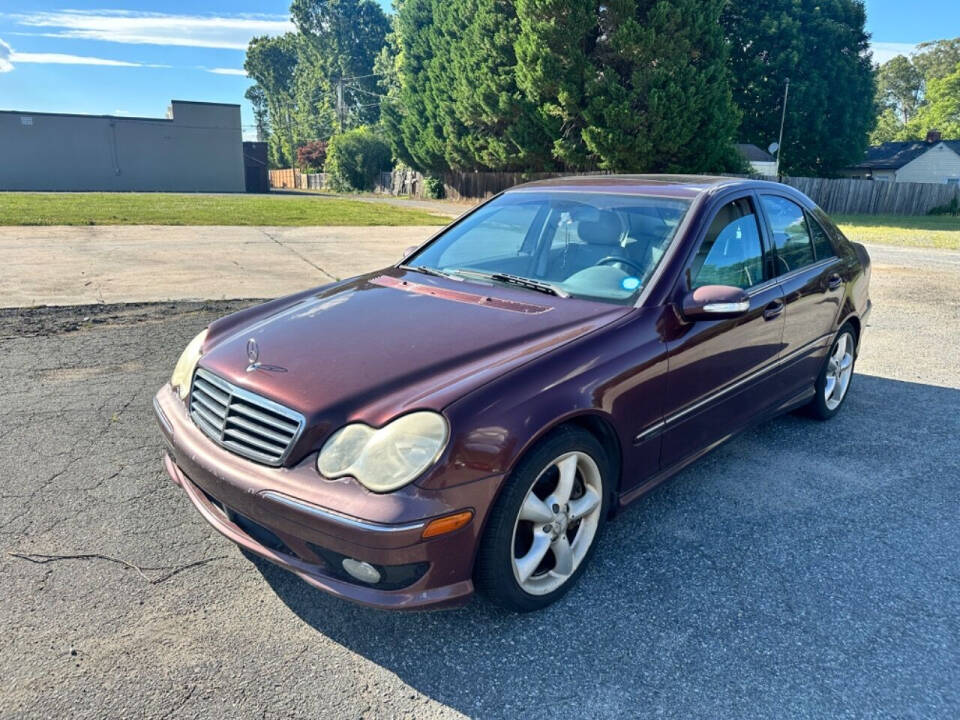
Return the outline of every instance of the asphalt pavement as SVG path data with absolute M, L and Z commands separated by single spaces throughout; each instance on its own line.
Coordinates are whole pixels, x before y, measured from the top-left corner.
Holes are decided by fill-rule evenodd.
M 541 613 L 511 616 L 478 599 L 461 610 L 397 615 L 360 608 L 328 597 L 280 569 L 250 560 L 208 526 L 161 470 L 161 438 L 152 418 L 151 396 L 166 379 L 182 347 L 206 323 L 248 301 L 0 309 L 0 717 L 298 718 L 573 717 L 959 717 L 960 705 L 960 379 L 956 334 L 960 311 L 960 266 L 929 263 L 909 253 L 874 257 L 874 310 L 846 407 L 827 424 L 790 414 L 756 428 L 722 446 L 638 502 L 609 524 L 591 566 L 565 600 Z

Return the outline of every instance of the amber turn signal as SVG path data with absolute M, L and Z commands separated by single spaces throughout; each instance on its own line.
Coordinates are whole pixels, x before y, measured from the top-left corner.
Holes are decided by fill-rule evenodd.
M 466 510 L 432 520 L 426 527 L 422 534 L 422 538 L 425 539 L 449 533 L 462 528 L 470 522 L 473 516 L 473 510 Z

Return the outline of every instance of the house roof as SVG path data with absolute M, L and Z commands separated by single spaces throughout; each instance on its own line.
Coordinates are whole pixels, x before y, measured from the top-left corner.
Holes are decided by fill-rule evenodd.
M 769 153 L 754 144 L 743 143 L 735 146 L 740 154 L 749 162 L 775 162 L 775 158 Z
M 903 141 L 887 142 L 868 148 L 866 152 L 864 161 L 852 167 L 866 169 L 885 169 L 896 170 L 901 168 L 934 147 L 942 143 L 960 155 L 960 140 L 947 140 L 932 142 L 919 141 Z

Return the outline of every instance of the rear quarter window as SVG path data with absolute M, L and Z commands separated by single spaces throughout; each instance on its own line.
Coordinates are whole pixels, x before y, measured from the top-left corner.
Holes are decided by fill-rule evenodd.
M 807 218 L 807 222 L 814 248 L 816 261 L 818 261 L 836 256 L 832 240 L 826 231 L 809 212 Z
M 856 253 L 851 242 L 842 232 L 833 221 L 822 209 L 817 206 L 810 212 L 813 216 L 831 237 L 835 253 L 839 256 L 849 258 L 851 257 L 856 258 Z

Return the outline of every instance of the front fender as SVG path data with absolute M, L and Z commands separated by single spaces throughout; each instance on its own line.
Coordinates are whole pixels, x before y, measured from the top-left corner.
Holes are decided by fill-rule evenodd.
M 601 420 L 615 434 L 621 457 L 612 459 L 624 473 L 636 473 L 638 462 L 648 469 L 659 462 L 659 446 L 638 450 L 633 443 L 636 430 L 656 422 L 662 414 L 665 386 L 662 376 L 666 372 L 665 347 L 657 332 L 655 319 L 660 313 L 642 309 L 598 331 L 581 338 L 495 379 L 444 409 L 454 433 L 443 472 L 423 478 L 422 485 L 432 488 L 458 485 L 486 475 L 507 476 L 527 450 L 561 424 L 590 417 Z

